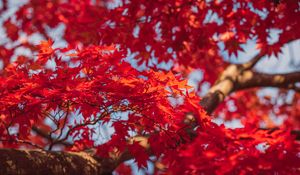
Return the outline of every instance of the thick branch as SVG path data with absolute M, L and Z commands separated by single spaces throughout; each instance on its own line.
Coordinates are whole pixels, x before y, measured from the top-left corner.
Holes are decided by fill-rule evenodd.
M 290 89 L 294 89 L 295 91 L 299 91 L 299 87 L 296 86 L 296 83 L 300 82 L 300 72 L 296 72 L 284 74 L 269 74 L 261 73 L 250 71 L 244 71 L 238 78 L 237 84 L 235 88 L 237 89 L 235 90 L 240 90 L 255 87 L 274 87 Z
M 235 65 L 229 65 L 223 72 L 219 78 L 216 82 L 210 89 L 208 93 L 202 99 L 200 103 L 201 106 L 206 110 L 208 114 L 211 114 L 214 110 L 219 104 L 221 102 L 225 99 L 225 97 L 229 95 L 234 89 L 236 80 L 244 68 L 243 66 Z
M 115 152 L 111 152 L 109 158 L 102 158 L 95 156 L 95 152 L 89 153 L 91 151 L 73 152 L 59 152 L 55 151 L 35 150 L 24 150 L 10 149 L 0 148 L 0 174 L 6 174 L 29 175 L 47 174 L 52 175 L 53 174 L 80 175 L 103 175 L 112 174 L 113 170 L 120 164 L 125 161 L 132 159 L 133 157 L 128 150 L 121 153 L 117 151 Z M 127 142 L 132 143 L 135 141 L 138 141 L 140 145 L 144 147 L 148 152 L 150 154 L 148 139 L 147 137 L 134 137 Z
M 204 97 L 200 103 L 210 115 L 218 105 L 224 100 L 226 96 L 235 91 L 251 88 L 258 87 L 275 87 L 289 89 L 293 89 L 296 91 L 300 92 L 300 88 L 296 86 L 296 83 L 300 82 L 300 72 L 296 72 L 284 74 L 270 74 L 260 73 L 245 69 L 242 65 L 231 65 L 227 67 L 220 77 L 218 81 L 211 87 L 208 94 Z
M 36 150 L 27 150 L 5 149 L 0 149 L 0 174 L 16 174 L 20 175 L 55 174 L 77 175 L 100 174 L 110 174 L 116 166 L 117 166 L 113 160 L 109 159 L 100 159 L 96 157 L 92 156 L 87 153 L 83 152 L 76 153 L 70 152 L 56 152 Z

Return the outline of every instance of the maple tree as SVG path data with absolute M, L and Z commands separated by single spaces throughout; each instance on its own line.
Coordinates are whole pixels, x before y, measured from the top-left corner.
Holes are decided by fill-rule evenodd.
M 284 45 L 299 39 L 300 3 L 296 0 L 279 1 L 275 0 L 222 0 L 218 1 L 202 0 L 127 0 L 28 0 L 12 12 L 9 1 L 3 0 L 0 12 L 6 37 L 0 46 L 0 57 L 2 64 L 0 75 L 0 174 L 109 174 L 113 172 L 120 174 L 131 174 L 133 169 L 125 161 L 133 159 L 141 170 L 153 164 L 153 174 L 300 174 L 299 120 L 300 102 L 299 88 L 300 72 L 269 74 L 256 71 L 255 67 L 263 57 L 273 55 L 278 56 Z M 239 64 L 230 63 L 224 59 L 223 49 L 231 56 L 239 57 L 239 52 L 244 52 L 244 46 L 249 41 L 254 41 L 259 52 L 249 61 Z M 204 75 L 195 89 L 187 84 L 189 74 L 196 70 L 200 70 Z M 264 87 L 275 87 L 280 89 L 278 97 L 259 96 L 258 91 Z M 221 124 L 216 124 L 215 119 L 230 121 L 237 119 L 244 125 L 240 128 L 231 128 Z M 53 36 L 51 30 L 59 27 L 63 29 L 61 37 Z M 207 93 L 200 98 L 201 87 L 208 83 L 210 87 Z M 280 31 L 277 40 L 271 42 L 270 38 L 274 30 Z M 275 116 L 284 121 L 278 124 L 271 119 Z M 286 99 L 290 91 L 295 92 L 292 96 L 292 101 Z M 227 103 L 233 103 L 236 109 L 230 110 Z

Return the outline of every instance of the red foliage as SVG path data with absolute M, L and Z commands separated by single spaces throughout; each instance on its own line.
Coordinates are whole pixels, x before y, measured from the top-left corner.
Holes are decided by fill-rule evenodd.
M 255 40 L 261 54 L 278 56 L 283 45 L 300 37 L 299 10 L 299 3 L 294 0 L 279 1 L 265 0 L 225 0 L 221 1 L 181 0 L 136 0 L 126 1 L 96 0 L 30 0 L 19 8 L 2 24 L 8 40 L 0 44 L 0 58 L 4 66 L 0 73 L 0 147 L 20 147 L 48 149 L 55 147 L 62 150 L 80 151 L 95 147 L 99 156 L 108 156 L 112 153 L 129 151 L 136 161 L 139 168 L 148 166 L 149 152 L 136 141 L 127 141 L 133 136 L 147 136 L 155 164 L 162 165 L 153 172 L 160 174 L 299 174 L 300 162 L 299 144 L 289 132 L 293 129 L 299 129 L 299 94 L 294 95 L 292 106 L 286 102 L 276 105 L 267 96 L 263 102 L 256 94 L 255 90 L 238 92 L 227 98 L 214 113 L 215 116 L 223 116 L 223 120 L 239 119 L 245 127 L 237 129 L 232 129 L 214 123 L 199 104 L 200 98 L 187 84 L 186 79 L 191 70 L 200 69 L 204 74 L 200 84 L 213 83 L 228 64 L 221 53 L 221 44 L 228 54 L 237 56 L 248 40 Z M 64 31 L 61 38 L 68 43 L 63 47 L 53 47 L 61 42 L 49 30 L 63 25 Z M 286 120 L 280 125 L 274 123 L 269 119 L 270 111 L 277 116 L 286 116 Z M 185 122 L 187 115 L 192 115 L 197 127 L 192 129 L 195 136 L 191 137 L 189 131 L 191 126 Z M 127 165 L 121 164 L 115 171 L 120 174 L 133 172 Z M 269 42 L 272 29 L 280 30 L 278 41 Z M 31 41 L 35 34 L 48 40 L 37 45 Z M 237 109 L 233 111 L 228 110 L 226 105 L 229 101 L 233 102 Z M 138 70 L 131 63 L 146 64 L 146 69 Z M 1 15 L 10 9 L 4 0 Z M 30 54 L 21 53 L 14 59 L 18 49 L 28 50 Z M 162 69 L 162 63 L 171 63 L 171 70 Z M 266 128 L 277 128 L 271 131 L 260 129 L 262 121 Z M 111 133 L 104 138 L 105 132 Z M 41 130 L 47 137 L 42 137 Z

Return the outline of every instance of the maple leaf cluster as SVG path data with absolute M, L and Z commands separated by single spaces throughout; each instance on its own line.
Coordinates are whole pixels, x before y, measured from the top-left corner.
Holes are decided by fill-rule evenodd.
M 154 174 L 298 174 L 300 166 L 300 147 L 294 136 L 290 134 L 291 130 L 299 128 L 299 93 L 294 96 L 292 105 L 286 103 L 274 104 L 268 96 L 262 100 L 256 95 L 257 90 L 238 92 L 227 98 L 214 112 L 214 116 L 220 116 L 225 121 L 240 119 L 244 128 L 231 129 L 221 125 L 217 125 L 199 104 L 201 98 L 197 94 L 187 83 L 186 77 L 192 70 L 199 69 L 204 73 L 199 87 L 206 83 L 213 83 L 228 64 L 223 58 L 222 51 L 237 57 L 247 41 L 254 40 L 261 54 L 278 56 L 284 43 L 300 38 L 299 27 L 299 3 L 293 0 L 279 1 L 232 0 L 214 1 L 188 0 L 156 0 L 152 1 L 140 0 L 123 1 L 99 0 L 30 0 L 23 4 L 11 15 L 5 18 L 3 25 L 7 38 L 0 46 L 0 57 L 3 67 L 0 72 L 0 147 L 54 149 L 69 151 L 80 151 L 94 147 L 99 157 L 117 157 L 125 152 L 129 152 L 135 160 L 139 168 L 147 167 L 150 161 L 155 163 Z M 66 43 L 64 47 L 53 47 L 57 42 L 49 30 L 63 25 L 64 30 L 61 38 Z M 268 115 L 270 114 L 288 118 L 280 125 L 273 122 Z M 123 163 L 115 171 L 120 174 L 129 174 L 132 170 Z M 9 9 L 9 3 L 3 0 L 0 14 L 5 14 Z M 277 41 L 270 41 L 272 30 L 280 30 Z M 37 35 L 43 39 L 38 45 L 30 40 Z M 111 133 L 105 139 L 101 136 L 108 125 Z M 236 105 L 236 110 L 228 110 L 227 105 L 231 101 Z M 138 66 L 144 65 L 146 69 L 138 70 L 131 62 L 136 62 Z M 162 68 L 160 64 L 172 64 L 168 71 Z M 139 138 L 147 139 L 146 146 Z M 30 54 L 16 54 L 21 50 Z M 262 123 L 267 128 L 271 130 L 261 128 Z M 282 90 L 283 97 L 288 92 Z
M 75 143 L 67 149 L 78 151 L 97 146 L 99 153 L 108 153 L 116 149 L 123 151 L 128 148 L 132 150 L 132 154 L 136 156 L 139 165 L 146 166 L 146 161 L 149 156 L 145 152 L 144 148 L 136 144 L 129 143 L 128 139 L 133 136 L 130 132 L 136 135 L 150 135 L 150 142 L 152 146 L 152 137 L 160 138 L 153 140 L 153 148 L 160 146 L 159 153 L 166 147 L 173 147 L 188 136 L 183 131 L 187 125 L 183 123 L 185 115 L 190 111 L 196 116 L 205 116 L 204 111 L 198 107 L 199 98 L 192 92 L 188 92 L 189 86 L 187 86 L 186 81 L 171 73 L 156 72 L 152 71 L 139 72 L 128 63 L 124 61 L 124 52 L 115 50 L 114 46 L 91 46 L 78 50 L 68 48 L 60 49 L 52 49 L 52 41 L 43 41 L 39 46 L 40 50 L 37 56 L 37 60 L 20 63 L 16 62 L 9 65 L 2 72 L 1 98 L 0 102 L 1 110 L 1 145 L 5 147 L 17 147 L 24 143 L 33 142 L 28 146 L 51 147 L 56 144 L 71 140 Z M 110 122 L 115 131 L 109 141 L 103 145 L 96 146 L 94 138 L 96 128 L 88 126 L 103 125 Z M 36 136 L 31 131 L 33 127 L 49 131 L 53 137 L 50 142 L 35 138 Z M 56 66 L 53 70 L 47 67 L 46 61 L 53 61 Z M 144 159 L 139 158 L 144 151 Z M 71 54 L 65 53 L 71 51 L 75 52 Z M 185 102 L 178 102 L 179 98 Z

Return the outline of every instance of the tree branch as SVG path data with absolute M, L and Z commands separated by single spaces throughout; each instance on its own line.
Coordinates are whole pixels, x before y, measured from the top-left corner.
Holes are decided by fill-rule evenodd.
M 31 129 L 38 135 L 50 141 L 53 141 L 53 139 L 48 133 L 41 129 L 35 126 L 34 125 Z M 66 142 L 61 142 L 57 143 L 65 146 L 71 146 L 74 144 L 64 141 Z
M 300 82 L 300 72 L 295 72 L 283 74 L 270 74 L 260 73 L 252 71 L 244 71 L 239 77 L 238 75 L 237 83 L 235 87 L 236 90 L 240 90 L 255 87 L 275 87 L 288 89 L 292 89 L 298 92 L 300 92 L 299 86 L 298 88 L 296 84 Z
M 13 174 L 24 175 L 30 174 L 34 175 L 43 174 L 49 174 L 84 175 L 92 174 L 99 175 L 105 175 L 112 174 L 113 170 L 119 165 L 123 162 L 134 158 L 127 149 L 123 152 L 116 151 L 110 153 L 108 158 L 99 157 L 95 155 L 95 152 L 89 153 L 91 151 L 71 152 L 59 152 L 55 151 L 35 150 L 24 150 L 12 149 L 0 148 L 0 174 Z M 136 141 L 143 147 L 145 148 L 149 155 L 151 155 L 150 150 L 150 146 L 148 142 L 148 137 L 136 136 L 127 141 L 131 144 Z
M 259 87 L 275 87 L 288 89 L 292 89 L 300 93 L 300 87 L 297 87 L 296 83 L 300 82 L 300 72 L 296 72 L 284 74 L 268 74 L 256 72 L 252 70 L 245 69 L 245 65 L 229 65 L 224 71 L 216 82 L 210 89 L 207 95 L 202 98 L 200 104 L 210 115 L 214 110 L 225 98 L 227 96 L 232 92 L 250 88 Z M 247 68 L 253 67 L 253 64 L 245 64 Z M 255 57 L 253 63 L 257 62 L 259 57 Z
M 255 56 L 249 61 L 241 65 L 243 68 L 243 70 L 249 70 L 253 68 L 261 59 L 262 58 L 266 55 L 262 53 L 260 53 Z
M 111 174 L 116 167 L 115 161 L 111 159 L 100 159 L 87 153 L 83 152 L 76 153 L 74 152 L 58 152 L 35 150 L 27 150 L 5 149 L 0 149 L 0 174 L 17 174 L 22 175 L 29 174 L 33 175 L 44 174 L 64 174 L 68 175 L 85 174 L 104 174 Z

